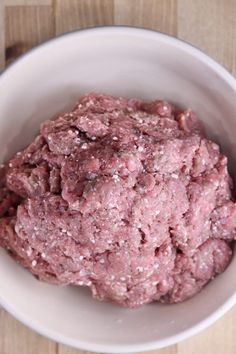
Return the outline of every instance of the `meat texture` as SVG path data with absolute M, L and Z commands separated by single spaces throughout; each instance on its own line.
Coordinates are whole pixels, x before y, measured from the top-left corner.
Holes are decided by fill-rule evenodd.
M 16 154 L 0 171 L 0 244 L 20 263 L 41 280 L 58 284 L 72 284 L 90 287 L 94 296 L 100 300 L 107 299 L 127 307 L 136 307 L 154 301 L 169 303 L 182 301 L 192 296 L 217 274 L 223 272 L 231 260 L 232 245 L 236 232 L 236 207 L 231 194 L 232 183 L 227 170 L 227 158 L 220 153 L 219 146 L 205 138 L 196 115 L 190 110 L 182 111 L 167 102 L 157 100 L 150 102 L 92 93 L 82 97 L 72 111 L 61 115 L 55 120 L 46 121 L 41 127 L 40 133 L 26 149 Z

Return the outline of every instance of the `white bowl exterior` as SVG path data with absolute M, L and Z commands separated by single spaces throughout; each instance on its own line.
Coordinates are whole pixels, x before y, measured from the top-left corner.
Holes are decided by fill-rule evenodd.
M 203 122 L 210 137 L 219 142 L 230 160 L 232 171 L 236 175 L 234 168 L 236 161 L 235 139 L 236 129 L 236 82 L 224 69 L 198 50 L 186 44 L 168 36 L 143 29 L 106 27 L 76 32 L 60 37 L 35 49 L 18 61 L 0 76 L 0 157 L 2 161 L 27 144 L 39 129 L 40 123 L 71 106 L 81 94 L 92 91 L 104 92 L 116 95 L 153 99 L 158 97 L 163 98 L 195 110 Z M 151 304 L 137 310 L 127 310 L 114 305 L 93 300 L 88 290 L 74 287 L 61 288 L 39 282 L 7 256 L 4 251 L 0 251 L 0 302 L 21 321 L 48 337 L 82 349 L 101 352 L 134 352 L 158 348 L 174 343 L 187 337 L 208 326 L 234 304 L 236 299 L 236 256 L 225 272 L 204 288 L 202 292 L 193 298 L 181 304 L 165 306 L 158 304 Z

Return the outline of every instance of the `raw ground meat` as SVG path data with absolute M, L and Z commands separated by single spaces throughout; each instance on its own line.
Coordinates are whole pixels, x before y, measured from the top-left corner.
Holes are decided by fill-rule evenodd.
M 231 194 L 232 183 L 227 170 L 227 158 L 220 153 L 219 146 L 205 138 L 196 116 L 191 110 L 181 111 L 165 101 L 146 102 L 136 99 L 129 99 L 93 93 L 82 97 L 72 111 L 61 115 L 55 120 L 47 121 L 41 126 L 40 133 L 26 149 L 16 154 L 0 171 L 0 244 L 20 263 L 41 280 L 58 284 L 70 284 L 89 286 L 97 299 L 109 299 L 123 306 L 136 307 L 154 301 L 169 303 L 182 301 L 194 295 L 217 274 L 224 271 L 232 258 L 232 242 L 236 236 L 236 206 Z

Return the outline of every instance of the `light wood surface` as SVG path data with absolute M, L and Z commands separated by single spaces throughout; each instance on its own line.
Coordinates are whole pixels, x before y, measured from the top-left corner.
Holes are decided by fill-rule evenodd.
M 78 28 L 97 25 L 122 24 L 147 27 L 169 33 L 187 41 L 199 47 L 226 67 L 231 72 L 236 75 L 236 0 L 4 0 L 0 0 L 0 68 L 11 62 L 18 56 L 33 46 L 57 34 Z M 40 336 L 28 329 L 13 318 L 2 309 L 0 309 L 0 354 L 82 354 L 83 352 L 53 342 Z M 231 311 L 215 324 L 200 334 L 177 345 L 157 351 L 158 354 L 236 354 L 236 306 Z

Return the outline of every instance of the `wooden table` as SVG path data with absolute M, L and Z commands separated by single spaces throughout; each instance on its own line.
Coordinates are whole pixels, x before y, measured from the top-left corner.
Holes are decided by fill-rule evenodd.
M 0 0 L 0 69 L 31 47 L 55 35 L 78 28 L 101 25 L 122 24 L 146 27 L 169 33 L 187 41 L 199 47 L 222 64 L 231 72 L 236 75 L 236 0 L 4 0 Z M 44 338 L 31 331 L 14 319 L 2 309 L 0 309 L 0 354 L 80 354 L 82 351 L 72 349 Z M 177 345 L 157 351 L 158 354 L 194 354 L 198 353 L 209 354 L 236 354 L 236 307 L 210 328 L 198 335 Z

